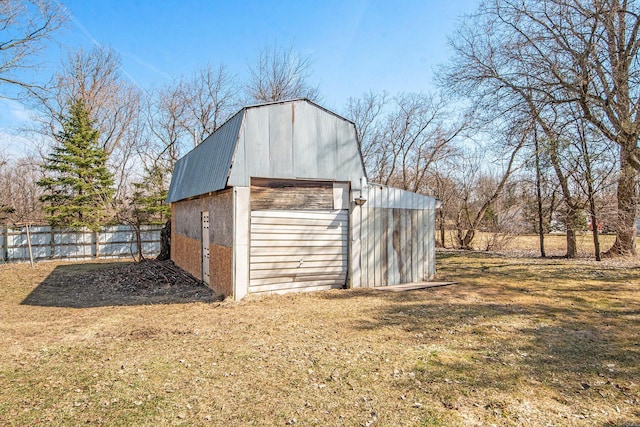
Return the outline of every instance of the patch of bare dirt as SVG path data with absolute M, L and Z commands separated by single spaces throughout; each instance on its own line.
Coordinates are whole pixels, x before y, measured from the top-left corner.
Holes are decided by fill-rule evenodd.
M 93 264 L 92 268 L 81 268 L 75 265 L 63 265 L 56 267 L 53 271 L 22 303 L 29 305 L 74 307 L 90 307 L 116 305 L 156 304 L 201 301 L 207 302 L 220 300 L 219 296 L 200 281 L 177 267 L 170 261 L 145 260 L 138 263 Z

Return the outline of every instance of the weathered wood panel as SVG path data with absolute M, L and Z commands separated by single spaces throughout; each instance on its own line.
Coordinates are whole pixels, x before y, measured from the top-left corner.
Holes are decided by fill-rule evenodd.
M 355 286 L 364 287 L 385 286 L 403 283 L 418 282 L 432 278 L 435 272 L 434 217 L 435 199 L 384 186 L 374 185 L 366 188 L 362 195 L 366 202 L 362 207 L 354 210 L 354 221 L 360 234 L 354 234 L 354 242 L 360 245 L 360 255 L 354 255 L 353 260 L 360 263 L 359 268 L 360 276 Z
M 214 244 L 209 244 L 210 260 L 210 287 L 218 293 L 226 296 L 233 294 L 232 263 L 232 248 Z
M 172 259 L 176 265 L 200 280 L 202 279 L 201 250 L 201 243 L 200 239 L 193 239 L 181 234 L 176 234 L 172 236 L 171 249 Z
M 232 191 L 227 190 L 196 198 L 172 203 L 172 235 L 171 258 L 177 265 L 208 284 L 213 290 L 224 295 L 230 295 L 233 282 L 231 274 L 233 262 L 232 253 L 234 226 Z M 208 213 L 208 223 L 207 227 L 202 220 L 205 213 Z M 194 242 L 198 243 L 197 248 Z
M 333 184 L 331 181 L 316 181 L 252 178 L 251 183 L 251 210 L 301 209 L 322 210 L 332 210 L 334 205 Z
M 251 236 L 249 293 L 255 293 L 326 289 L 344 287 L 347 271 L 348 211 L 335 211 L 263 210 L 251 212 Z

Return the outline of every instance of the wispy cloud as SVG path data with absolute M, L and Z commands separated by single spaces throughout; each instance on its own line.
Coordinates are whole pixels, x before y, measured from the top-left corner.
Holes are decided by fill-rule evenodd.
M 157 74 L 168 80 L 172 79 L 171 75 L 167 73 L 161 69 L 155 66 L 154 65 L 143 60 L 137 56 L 126 52 L 121 51 L 121 53 L 124 57 L 129 58 L 135 62 L 141 65 L 145 68 L 152 72 Z
M 14 100 L 8 99 L 0 98 L 0 115 L 2 118 L 1 122 L 4 122 L 4 124 L 14 124 L 27 121 L 31 118 L 32 114 L 31 110 L 27 109 L 23 104 Z
M 78 19 L 67 9 L 68 15 L 76 28 L 96 46 L 100 48 L 104 46 L 82 23 L 79 19 Z M 127 70 L 122 67 L 119 68 L 123 74 L 128 79 L 136 86 L 140 89 L 142 89 L 142 87 L 133 77 Z M 121 54 L 123 53 L 119 51 Z
M 41 136 L 32 138 L 22 134 L 18 134 L 7 132 L 0 128 L 0 152 L 7 156 L 14 159 L 40 152 L 41 149 L 49 146 L 50 141 L 45 139 Z
M 74 24 L 95 46 L 102 47 L 102 45 L 90 32 L 74 15 L 69 12 L 68 12 L 71 19 Z

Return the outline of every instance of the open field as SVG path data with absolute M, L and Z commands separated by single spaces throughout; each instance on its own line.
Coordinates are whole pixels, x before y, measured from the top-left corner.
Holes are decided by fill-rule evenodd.
M 483 232 L 478 232 L 472 244 L 475 250 L 485 250 L 489 241 L 496 240 L 503 244 L 492 250 L 511 255 L 536 257 L 540 257 L 539 240 L 538 235 L 511 235 L 495 237 L 495 234 Z M 559 257 L 566 255 L 566 235 L 562 234 L 548 234 L 544 237 L 546 254 L 549 257 Z M 593 237 L 590 232 L 578 233 L 576 240 L 579 258 L 594 258 L 594 250 Z M 615 240 L 615 235 L 611 234 L 600 235 L 600 239 L 601 252 L 604 252 L 612 246 Z M 448 247 L 452 247 L 453 235 L 454 231 L 447 231 L 445 235 L 445 242 Z
M 374 290 L 350 290 L 268 297 L 239 303 L 140 299 L 117 306 L 114 300 L 84 308 L 69 303 L 68 293 L 56 305 L 49 294 L 46 305 L 33 298 L 52 280 L 62 288 L 85 270 L 115 268 L 109 264 L 81 264 L 39 263 L 34 269 L 26 265 L 0 265 L 0 425 L 345 425 L 385 426 L 400 425 L 435 426 L 463 425 L 606 426 L 640 425 L 640 262 L 542 260 L 445 251 L 438 254 L 439 278 L 459 281 L 458 285 L 399 293 Z

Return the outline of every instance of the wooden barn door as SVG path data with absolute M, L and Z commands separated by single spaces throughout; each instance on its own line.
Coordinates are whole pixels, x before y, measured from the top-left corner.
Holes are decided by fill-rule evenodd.
M 210 284 L 210 259 L 209 236 L 209 212 L 202 212 L 201 220 L 202 230 L 202 279 L 206 284 Z
M 334 184 L 330 182 L 283 180 L 253 180 L 252 181 L 251 210 L 250 269 L 249 293 L 324 290 L 334 288 L 340 288 L 345 286 L 348 266 L 348 210 L 343 208 L 342 203 L 334 203 Z

